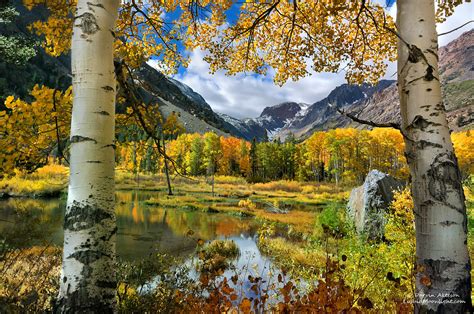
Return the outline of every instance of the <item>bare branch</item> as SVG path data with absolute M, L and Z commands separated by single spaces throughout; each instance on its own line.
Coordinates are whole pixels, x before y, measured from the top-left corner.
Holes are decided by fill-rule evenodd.
M 350 112 L 346 112 L 343 110 L 339 108 L 335 107 L 336 111 L 342 115 L 345 116 L 358 123 L 371 126 L 373 127 L 386 128 L 393 128 L 399 130 L 401 130 L 401 126 L 397 123 L 390 122 L 388 123 L 379 123 L 372 121 L 359 118 L 358 115 L 356 115 Z
M 443 33 L 438 34 L 438 38 L 440 36 L 446 35 L 455 31 L 469 24 L 469 23 L 473 23 L 474 21 L 474 20 L 471 20 L 467 22 L 462 25 L 451 30 Z

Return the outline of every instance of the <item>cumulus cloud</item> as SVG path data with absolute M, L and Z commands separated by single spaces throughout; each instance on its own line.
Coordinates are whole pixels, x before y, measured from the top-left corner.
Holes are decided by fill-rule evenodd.
M 331 74 L 323 73 L 304 78 L 296 82 L 288 82 L 282 87 L 277 86 L 273 83 L 271 72 L 266 76 L 259 76 L 248 74 L 240 74 L 233 76 L 228 76 L 222 70 L 214 74 L 210 74 L 208 64 L 203 60 L 204 52 L 200 50 L 196 50 L 191 53 L 191 61 L 187 70 L 183 73 L 176 76 L 176 79 L 188 85 L 197 92 L 202 95 L 215 111 L 225 113 L 238 118 L 253 117 L 259 116 L 264 107 L 274 105 L 282 102 L 289 101 L 308 103 L 312 103 L 324 97 L 337 85 L 344 83 L 343 74 Z
M 225 113 L 238 118 L 255 117 L 259 115 L 265 107 L 288 101 L 302 102 L 311 104 L 327 96 L 331 90 L 345 82 L 344 73 L 315 73 L 296 82 L 290 81 L 281 87 L 275 85 L 272 80 L 272 72 L 265 76 L 261 76 L 241 74 L 233 76 L 227 76 L 222 70 L 212 75 L 209 72 L 209 66 L 203 59 L 204 51 L 196 50 L 191 53 L 191 61 L 188 69 L 184 72 L 175 76 L 176 79 L 190 86 L 193 90 L 202 95 L 215 111 Z M 473 4 L 467 3 L 457 7 L 455 14 L 442 24 L 437 27 L 439 33 L 449 31 L 471 19 L 473 15 Z M 445 36 L 439 38 L 440 45 L 445 45 L 473 26 L 469 26 Z M 396 79 L 396 63 L 390 63 L 384 79 Z M 396 15 L 395 5 L 388 10 L 392 17 Z M 152 66 L 159 67 L 155 61 Z

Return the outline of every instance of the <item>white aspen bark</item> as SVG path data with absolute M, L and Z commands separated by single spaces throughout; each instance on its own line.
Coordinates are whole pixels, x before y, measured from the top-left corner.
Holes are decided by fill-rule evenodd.
M 116 88 L 113 58 L 114 29 L 120 0 L 78 0 L 73 30 L 72 47 L 73 102 L 71 129 L 70 168 L 70 178 L 64 226 L 64 242 L 63 259 L 59 295 L 55 311 L 64 313 L 115 312 L 116 283 L 115 268 L 115 242 L 116 224 L 114 210 L 114 158 L 115 106 Z
M 412 192 L 415 206 L 416 228 L 416 288 L 415 313 L 468 313 L 471 309 L 471 266 L 467 246 L 467 219 L 465 202 L 457 160 L 454 153 L 442 100 L 438 68 L 438 48 L 435 18 L 434 0 L 397 0 L 397 16 L 398 30 L 400 37 L 398 45 L 398 83 L 402 120 L 402 128 L 406 145 L 406 156 L 412 178 Z

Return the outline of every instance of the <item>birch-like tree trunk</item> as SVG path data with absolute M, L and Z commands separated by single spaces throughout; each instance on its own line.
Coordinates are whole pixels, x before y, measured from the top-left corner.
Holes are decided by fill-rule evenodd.
M 120 0 L 78 0 L 74 23 L 72 45 L 73 107 L 71 128 L 70 169 L 70 178 L 64 226 L 64 243 L 63 260 L 59 295 L 56 312 L 113 312 L 115 308 L 116 282 L 115 270 L 115 242 L 116 224 L 114 210 L 114 130 L 116 86 L 113 59 L 114 30 Z
M 397 16 L 398 30 L 400 37 L 398 45 L 398 85 L 399 89 L 403 131 L 406 144 L 406 156 L 412 179 L 412 192 L 415 206 L 416 228 L 416 298 L 415 311 L 419 313 L 468 313 L 471 308 L 471 266 L 467 246 L 467 215 L 459 168 L 450 137 L 445 110 L 442 100 L 438 66 L 438 45 L 435 18 L 434 0 L 397 0 Z

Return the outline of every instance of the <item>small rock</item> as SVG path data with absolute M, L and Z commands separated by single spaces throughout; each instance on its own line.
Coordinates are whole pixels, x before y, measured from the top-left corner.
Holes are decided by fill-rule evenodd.
M 269 203 L 265 203 L 265 210 L 268 212 L 278 214 L 287 214 L 289 211 L 285 209 L 279 208 Z

